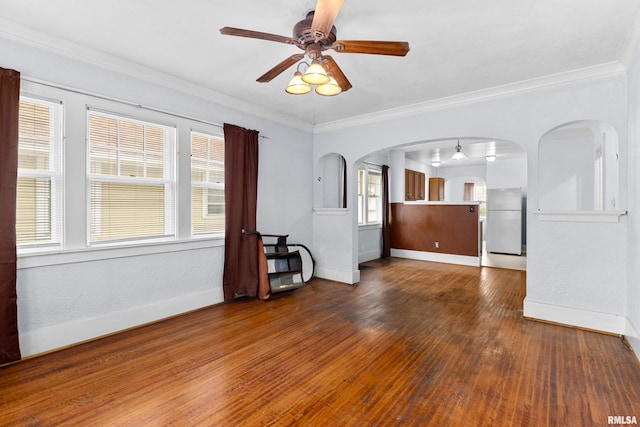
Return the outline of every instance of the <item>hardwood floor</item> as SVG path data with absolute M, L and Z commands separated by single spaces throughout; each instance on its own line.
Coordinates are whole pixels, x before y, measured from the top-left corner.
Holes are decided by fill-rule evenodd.
M 610 416 L 640 416 L 640 365 L 634 355 L 618 337 L 526 320 L 522 316 L 522 301 L 525 295 L 525 272 L 516 270 L 469 267 L 396 259 L 363 264 L 361 282 L 357 287 L 316 279 L 300 290 L 276 295 L 269 301 L 246 300 L 220 305 L 0 368 L 0 426 L 143 426 L 148 425 L 271 426 L 607 426 Z

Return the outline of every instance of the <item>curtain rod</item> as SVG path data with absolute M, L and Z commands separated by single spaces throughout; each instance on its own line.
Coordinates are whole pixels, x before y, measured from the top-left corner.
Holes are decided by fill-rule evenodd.
M 384 165 L 373 163 L 374 162 L 363 161 L 365 162 L 361 162 L 361 164 L 364 164 L 374 166 L 381 167 Z
M 224 125 L 193 117 L 153 107 L 147 106 L 137 103 L 103 95 L 101 95 L 91 92 L 62 85 L 52 83 L 30 77 L 28 77 L 21 75 L 21 79 L 29 82 L 73 93 L 92 97 L 122 104 L 158 113 L 169 115 L 175 117 L 189 120 L 217 127 L 223 129 Z M 259 138 L 270 139 L 269 137 L 263 135 L 259 135 Z

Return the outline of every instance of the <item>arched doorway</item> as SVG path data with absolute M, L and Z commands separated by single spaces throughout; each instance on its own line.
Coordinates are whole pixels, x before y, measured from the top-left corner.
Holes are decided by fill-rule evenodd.
M 472 201 L 478 204 L 482 219 L 480 227 L 484 227 L 484 219 L 486 215 L 486 188 L 520 187 L 525 201 L 527 188 L 527 157 L 523 147 L 513 142 L 486 138 L 474 138 L 463 137 L 442 139 L 398 146 L 360 158 L 354 164 L 354 169 L 363 169 L 369 165 L 387 164 L 391 166 L 390 175 L 391 203 L 407 203 L 405 188 L 405 171 L 410 170 L 425 175 L 424 185 L 428 187 L 430 178 L 440 178 L 444 183 L 444 198 L 437 203 L 453 204 Z M 380 230 L 375 224 L 357 224 L 358 234 L 358 263 L 374 259 L 379 252 Z M 522 220 L 521 239 L 524 253 L 526 253 L 526 209 L 521 209 Z M 450 160 L 459 142 L 466 159 L 459 161 Z M 527 262 L 522 259 L 517 262 L 507 262 L 508 267 L 524 269 Z M 428 188 L 423 188 L 425 198 L 411 203 L 428 203 Z M 492 265 L 500 265 L 500 261 L 493 260 Z

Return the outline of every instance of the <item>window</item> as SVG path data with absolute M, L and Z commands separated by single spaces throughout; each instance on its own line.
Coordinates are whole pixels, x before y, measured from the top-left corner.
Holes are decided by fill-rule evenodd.
M 224 170 L 224 139 L 220 136 L 215 136 L 192 131 L 191 136 L 191 198 L 192 234 L 223 233 L 225 228 Z
M 62 166 L 61 157 L 62 135 L 62 104 L 21 96 L 19 110 L 19 132 L 16 219 L 16 235 L 18 249 L 61 246 L 62 205 Z
M 382 222 L 382 175 L 381 168 L 377 166 L 366 164 L 358 170 L 358 221 L 359 225 L 378 224 Z
M 486 217 L 486 185 L 474 185 L 474 193 L 473 200 L 479 202 L 479 217 Z
M 464 185 L 463 200 L 466 201 L 471 201 L 475 200 L 474 195 L 475 197 L 475 184 L 466 182 Z
M 88 114 L 89 234 L 89 243 L 138 240 L 150 238 L 165 238 L 174 236 L 175 186 L 174 159 L 175 131 L 173 127 L 150 123 L 91 110 Z

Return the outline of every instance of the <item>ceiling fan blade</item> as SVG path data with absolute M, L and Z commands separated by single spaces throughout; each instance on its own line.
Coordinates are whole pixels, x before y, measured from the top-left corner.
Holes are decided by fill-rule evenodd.
M 230 27 L 224 27 L 220 29 L 220 33 L 224 35 L 238 36 L 243 37 L 272 41 L 283 43 L 290 44 L 298 45 L 298 41 L 290 37 L 283 36 L 267 33 L 250 30 L 236 28 Z
M 324 54 L 323 58 L 325 58 L 327 67 L 329 72 L 331 73 L 342 90 L 344 92 L 353 87 L 345 75 L 332 57 Z
M 408 42 L 386 41 L 371 41 L 349 40 L 341 40 L 333 43 L 331 48 L 338 52 L 345 53 L 353 53 L 372 54 L 398 56 L 404 56 L 410 51 Z
M 296 63 L 304 58 L 304 54 L 294 54 L 284 60 L 257 79 L 257 81 L 262 83 L 269 82 L 290 67 Z
M 345 0 L 317 0 L 316 7 L 314 13 L 311 30 L 317 39 L 329 35 L 334 24 L 334 22 Z

